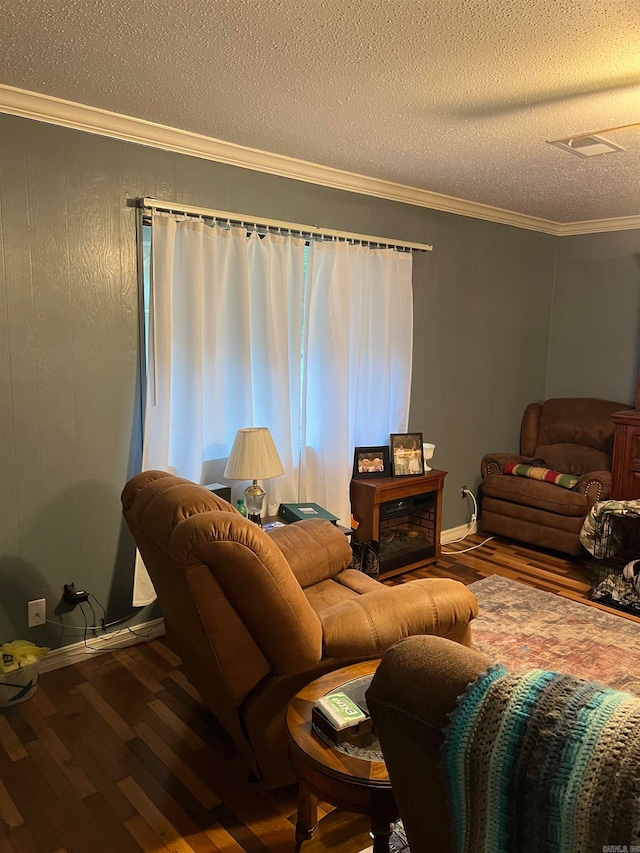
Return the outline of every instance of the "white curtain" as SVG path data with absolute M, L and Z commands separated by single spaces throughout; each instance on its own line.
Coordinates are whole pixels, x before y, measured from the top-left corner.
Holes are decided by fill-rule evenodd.
M 263 484 L 268 493 L 268 512 L 274 515 L 280 502 L 294 500 L 298 490 L 300 415 L 300 363 L 304 240 L 272 234 L 246 236 L 246 229 L 212 226 L 196 219 L 154 212 L 152 223 L 152 273 L 150 293 L 149 352 L 142 470 L 159 469 L 202 483 L 207 461 L 228 457 L 237 429 L 248 426 L 269 427 L 287 474 Z M 134 587 L 134 606 L 141 606 L 154 600 L 155 592 L 141 561 L 137 560 Z
M 338 242 L 312 243 L 309 259 L 305 321 L 305 346 L 300 500 L 314 501 L 339 516 L 341 523 L 349 526 L 350 512 L 349 489 L 355 446 L 389 445 L 389 433 L 407 431 L 411 384 L 413 335 L 412 254 Z
M 149 301 L 149 346 L 142 470 L 162 469 L 197 482 L 205 482 L 209 461 L 228 458 L 237 429 L 249 426 L 269 427 L 287 473 L 264 484 L 268 494 L 268 514 L 275 514 L 281 502 L 314 501 L 335 514 L 347 526 L 350 518 L 349 487 L 355 446 L 388 445 L 389 433 L 407 430 L 412 358 L 412 255 L 340 242 L 311 243 L 306 288 L 303 283 L 305 240 L 271 234 L 246 236 L 246 229 L 215 227 L 193 218 L 154 212 L 152 224 L 152 271 Z M 133 606 L 150 604 L 156 595 L 141 559 L 136 560 Z

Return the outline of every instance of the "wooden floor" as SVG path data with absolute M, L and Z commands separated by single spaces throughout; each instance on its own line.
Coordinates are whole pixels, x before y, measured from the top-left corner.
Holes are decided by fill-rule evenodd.
M 227 738 L 208 714 L 180 670 L 179 661 L 162 639 L 89 658 L 80 663 L 42 675 L 38 690 L 30 700 L 0 713 L 0 853 L 217 853 L 292 853 L 296 804 L 295 785 L 272 793 L 249 781 L 246 770 Z M 494 572 L 578 600 L 588 601 L 589 563 L 572 561 L 495 539 L 477 549 L 453 556 L 444 554 L 437 564 L 387 581 L 395 585 L 413 577 L 450 576 L 469 583 Z M 366 819 L 326 807 L 316 838 L 304 844 L 302 853 L 354 853 L 369 845 Z M 458 550 L 483 541 L 475 535 L 444 550 Z

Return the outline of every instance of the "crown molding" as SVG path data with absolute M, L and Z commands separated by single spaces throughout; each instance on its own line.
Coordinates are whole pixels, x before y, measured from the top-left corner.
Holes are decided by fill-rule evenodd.
M 565 236 L 626 230 L 640 229 L 640 215 L 587 221 L 579 221 L 567 223 L 557 223 L 557 232 L 558 236 Z
M 341 190 L 498 223 L 559 236 L 640 227 L 640 217 L 627 217 L 616 219 L 574 223 L 559 223 L 384 180 L 344 171 L 297 159 L 239 145 L 183 130 L 22 89 L 0 84 L 0 112 L 130 142 Z

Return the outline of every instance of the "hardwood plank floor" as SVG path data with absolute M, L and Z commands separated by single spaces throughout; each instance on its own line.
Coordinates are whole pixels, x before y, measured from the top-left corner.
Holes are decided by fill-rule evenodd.
M 294 848 L 296 785 L 273 792 L 249 781 L 246 768 L 225 734 L 202 705 L 180 669 L 180 661 L 162 638 L 142 645 L 96 655 L 71 666 L 41 675 L 39 689 L 29 701 L 0 711 L 0 853 L 244 853 L 291 853 Z M 482 542 L 482 535 L 475 535 L 447 547 L 437 563 L 387 580 L 393 586 L 416 577 L 455 577 L 466 584 L 495 573 L 595 606 L 588 598 L 591 569 L 587 560 L 572 560 L 497 538 L 471 551 L 462 550 Z M 370 845 L 367 819 L 321 804 L 322 823 L 315 837 L 303 845 L 303 853 L 354 853 Z M 638 618 L 612 610 L 620 617 L 640 622 Z

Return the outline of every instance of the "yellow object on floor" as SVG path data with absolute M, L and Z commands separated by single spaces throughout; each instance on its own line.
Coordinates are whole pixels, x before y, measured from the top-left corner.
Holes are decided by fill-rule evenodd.
M 0 673 L 10 673 L 20 668 L 32 665 L 38 661 L 41 656 L 45 655 L 49 652 L 49 648 L 45 647 L 38 647 L 30 641 L 22 640 L 15 640 L 15 641 L 4 643 L 0 648 Z

